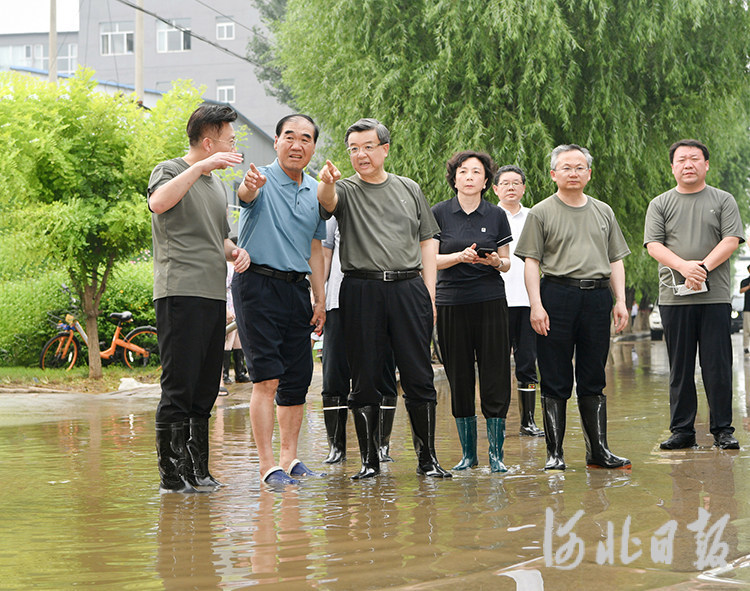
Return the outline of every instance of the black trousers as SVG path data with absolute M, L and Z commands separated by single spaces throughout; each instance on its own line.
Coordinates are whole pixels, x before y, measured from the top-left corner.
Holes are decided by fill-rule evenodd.
M 697 409 L 697 396 L 694 377 L 696 356 L 698 351 L 702 378 L 710 412 L 710 430 L 713 435 L 723 431 L 733 432 L 732 421 L 732 380 L 731 305 L 727 304 L 659 305 L 670 364 L 670 431 L 675 432 L 695 433 L 694 425 Z
M 329 395 L 346 396 L 350 393 L 351 374 L 348 362 L 342 314 L 339 308 L 327 310 L 324 332 L 322 355 L 322 395 Z M 397 396 L 397 384 L 395 374 L 396 367 L 393 353 L 390 351 L 386 354 L 383 374 L 378 389 L 383 396 Z
M 391 282 L 345 277 L 341 285 L 340 306 L 344 320 L 344 330 L 347 355 L 352 377 L 352 389 L 349 399 L 350 408 L 380 404 L 381 395 L 377 387 L 381 382 L 389 346 L 393 353 L 400 372 L 400 379 L 406 405 L 436 400 L 430 352 L 430 345 L 433 322 L 433 313 L 429 293 L 421 277 L 400 281 Z
M 536 365 L 536 334 L 530 323 L 530 308 L 525 306 L 508 307 L 509 329 L 510 345 L 513 352 L 515 364 L 515 376 L 519 384 L 538 383 Z
M 502 299 L 463 305 L 438 306 L 438 337 L 442 353 L 445 372 L 451 388 L 452 411 L 454 417 L 470 417 L 475 415 L 475 361 L 478 368 L 481 408 L 484 418 L 506 418 L 510 401 L 510 348 L 508 336 L 508 311 L 506 300 Z
M 191 417 L 209 418 L 218 393 L 223 359 L 223 345 L 225 337 L 226 313 L 226 301 L 196 297 L 174 296 L 154 300 L 162 372 L 161 379 L 161 398 L 156 411 L 156 422 L 179 422 Z
M 573 360 L 575 357 L 575 372 L 576 392 L 578 396 L 601 395 L 606 384 L 605 368 L 610 344 L 610 318 L 612 306 L 612 296 L 609 288 L 587 290 L 542 280 L 540 291 L 542 303 L 549 317 L 550 329 L 547 336 L 537 335 L 537 358 L 541 381 L 541 395 L 547 397 L 554 397 L 567 400 L 571 397 L 574 380 Z

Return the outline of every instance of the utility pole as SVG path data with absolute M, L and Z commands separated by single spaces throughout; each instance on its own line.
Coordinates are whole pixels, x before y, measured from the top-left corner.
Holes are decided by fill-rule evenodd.
M 136 100 L 142 102 L 144 98 L 143 71 L 143 56 L 144 32 L 143 13 L 141 9 L 143 8 L 143 0 L 137 0 L 137 6 L 135 18 L 135 78 L 134 83 L 136 96 Z
M 50 0 L 50 20 L 49 43 L 48 78 L 50 83 L 57 83 L 57 41 L 56 18 L 56 0 Z

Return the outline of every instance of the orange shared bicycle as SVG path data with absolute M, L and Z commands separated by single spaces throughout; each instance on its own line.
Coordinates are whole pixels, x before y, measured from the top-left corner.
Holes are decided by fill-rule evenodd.
M 156 328 L 152 326 L 139 326 L 122 337 L 124 324 L 133 322 L 132 312 L 109 313 L 108 319 L 117 325 L 110 344 L 106 349 L 106 342 L 100 342 L 100 355 L 104 364 L 121 361 L 131 368 L 152 366 L 157 368 L 160 364 Z M 45 343 L 40 355 L 39 364 L 42 369 L 53 368 L 64 368 L 68 370 L 74 367 L 79 358 L 81 347 L 77 334 L 88 347 L 89 339 L 85 330 L 77 318 L 78 308 L 77 302 L 67 287 L 62 287 L 71 297 L 71 309 L 62 319 L 49 314 L 59 332 Z

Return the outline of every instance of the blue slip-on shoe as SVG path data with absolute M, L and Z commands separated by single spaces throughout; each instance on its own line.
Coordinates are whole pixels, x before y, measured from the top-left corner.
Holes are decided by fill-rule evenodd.
M 308 476 L 318 477 L 322 477 L 326 475 L 325 473 L 321 473 L 315 472 L 307 467 L 304 463 L 297 459 L 295 459 L 290 465 L 288 472 L 290 475 L 298 478 Z
M 295 479 L 290 476 L 279 466 L 274 466 L 268 471 L 267 471 L 262 480 L 267 485 L 274 489 L 282 489 L 287 485 L 294 485 L 299 484 L 299 480 Z

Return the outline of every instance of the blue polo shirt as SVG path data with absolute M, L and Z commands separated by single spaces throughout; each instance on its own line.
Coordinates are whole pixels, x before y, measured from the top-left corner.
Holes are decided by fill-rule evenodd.
M 439 254 L 448 254 L 459 252 L 476 242 L 478 248 L 489 248 L 496 249 L 512 241 L 512 236 L 507 217 L 502 209 L 482 199 L 477 209 L 468 214 L 461 208 L 458 197 L 434 205 L 432 210 L 441 231 L 434 236 L 439 242 Z M 439 271 L 437 275 L 436 305 L 463 305 L 495 300 L 505 297 L 504 282 L 499 271 L 487 265 L 461 263 Z
M 253 263 L 264 265 L 280 271 L 311 272 L 308 261 L 311 253 L 311 241 L 315 239 L 322 240 L 326 238 L 325 221 L 320 217 L 317 196 L 317 181 L 308 174 L 304 173 L 300 186 L 286 174 L 276 159 L 272 164 L 258 168 L 261 174 L 267 177 L 267 181 L 251 203 L 240 202 L 242 206 L 239 229 L 239 246 L 247 251 Z

